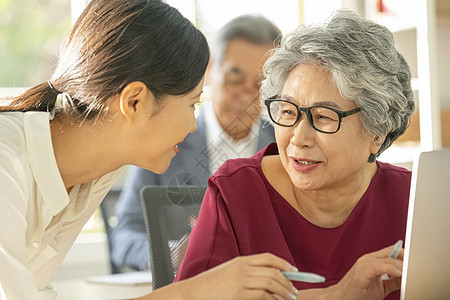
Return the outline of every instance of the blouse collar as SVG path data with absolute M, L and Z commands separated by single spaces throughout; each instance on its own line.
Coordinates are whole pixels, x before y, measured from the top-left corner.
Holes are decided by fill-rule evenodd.
M 38 189 L 51 213 L 55 215 L 61 211 L 69 202 L 69 197 L 63 181 L 59 171 L 54 152 L 50 129 L 49 117 L 49 113 L 45 112 L 26 112 L 24 116 L 24 128 L 28 155 L 31 167 Z

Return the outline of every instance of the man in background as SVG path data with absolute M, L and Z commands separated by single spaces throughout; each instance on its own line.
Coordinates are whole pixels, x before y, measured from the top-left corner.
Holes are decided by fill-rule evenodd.
M 148 270 L 150 256 L 140 196 L 141 189 L 148 185 L 159 185 L 163 186 L 184 185 L 206 186 L 207 180 L 227 159 L 251 156 L 268 144 L 275 141 L 273 128 L 261 115 L 261 105 L 259 99 L 260 76 L 263 64 L 281 36 L 281 31 L 272 23 L 262 16 L 244 15 L 232 20 L 222 27 L 216 35 L 212 45 L 212 60 L 205 84 L 211 87 L 210 99 L 206 99 L 201 106 L 197 121 L 197 132 L 190 134 L 179 146 L 179 153 L 173 158 L 170 166 L 166 172 L 160 175 L 135 167 L 130 169 L 116 208 L 118 223 L 109 236 L 111 257 L 116 267 L 137 270 Z

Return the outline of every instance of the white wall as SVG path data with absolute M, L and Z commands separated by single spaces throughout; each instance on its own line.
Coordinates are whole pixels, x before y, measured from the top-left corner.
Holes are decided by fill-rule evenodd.
M 443 20 L 438 22 L 437 31 L 438 57 L 439 73 L 439 86 L 441 103 L 441 107 L 446 109 L 450 109 L 450 83 L 449 85 L 450 77 L 450 20 Z

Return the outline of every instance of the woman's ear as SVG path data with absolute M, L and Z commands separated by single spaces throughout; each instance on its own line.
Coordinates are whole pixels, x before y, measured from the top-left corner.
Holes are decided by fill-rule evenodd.
M 375 135 L 371 144 L 370 151 L 373 154 L 379 153 L 378 152 L 382 145 L 385 139 L 385 137 L 381 137 L 377 135 Z
M 130 125 L 135 121 L 137 114 L 143 112 L 144 110 L 148 111 L 152 111 L 152 106 L 154 102 L 153 95 L 148 89 L 145 84 L 139 81 L 135 81 L 128 84 L 122 91 L 119 96 L 119 104 L 120 110 L 122 114 L 127 120 Z

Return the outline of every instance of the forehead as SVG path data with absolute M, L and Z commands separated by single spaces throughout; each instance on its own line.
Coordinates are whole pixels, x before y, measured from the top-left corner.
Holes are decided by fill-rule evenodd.
M 304 64 L 300 64 L 296 66 L 289 72 L 284 85 L 284 88 L 289 88 L 293 86 L 302 86 L 306 89 L 314 90 L 316 85 L 324 86 L 322 87 L 326 88 L 330 88 L 334 87 L 334 83 L 332 82 L 330 74 L 328 71 L 318 64 L 308 63 Z
M 267 52 L 273 48 L 273 45 L 259 44 L 255 44 L 248 41 L 244 39 L 239 38 L 231 40 L 228 44 L 221 65 L 223 71 L 228 71 L 228 69 L 233 68 L 238 69 L 242 72 L 246 74 L 255 73 L 260 73 L 265 62 L 267 58 Z
M 317 64 L 300 64 L 290 71 L 284 84 L 281 97 L 292 101 L 302 106 L 311 106 L 321 102 L 334 102 L 338 108 L 346 108 L 351 106 L 351 102 L 345 99 L 341 96 L 337 87 L 333 81 L 329 72 L 321 66 Z

